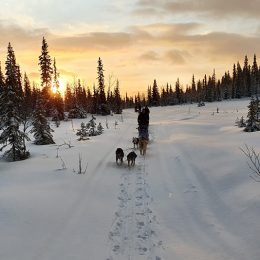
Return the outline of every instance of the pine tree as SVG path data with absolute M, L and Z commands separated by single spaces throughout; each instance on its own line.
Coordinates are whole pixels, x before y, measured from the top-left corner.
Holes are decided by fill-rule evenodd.
M 236 89 L 235 98 L 241 98 L 243 94 L 244 90 L 243 92 L 243 76 L 241 67 L 239 61 L 237 64 L 237 70 L 235 80 Z
M 248 112 L 247 117 L 246 126 L 244 130 L 244 131 L 249 132 L 259 131 L 260 129 L 259 121 L 257 119 L 258 116 L 257 115 L 259 108 L 259 102 L 257 100 L 256 101 L 252 95 L 250 103 L 248 107 Z
M 41 72 L 41 78 L 42 96 L 47 117 L 51 115 L 52 105 L 52 74 L 53 72 L 51 62 L 51 58 L 48 51 L 48 45 L 44 37 L 43 36 L 42 45 L 41 54 L 39 57 L 39 64 Z
M 64 98 L 65 102 L 64 100 L 65 106 L 65 111 L 67 112 L 71 110 L 75 105 L 73 101 L 74 101 L 74 99 L 72 91 L 70 85 L 69 87 L 69 83 L 66 87 Z
M 35 141 L 33 142 L 37 145 L 41 145 L 54 144 L 53 137 L 51 133 L 53 131 L 50 126 L 46 117 L 45 118 L 45 113 L 42 99 L 40 98 L 39 98 L 36 103 L 36 107 L 33 116 L 33 120 L 32 124 L 33 126 L 30 132 L 34 134 Z
M 179 78 L 178 78 L 175 85 L 175 91 L 177 104 L 180 104 L 182 102 L 181 91 L 179 80 Z
M 88 130 L 89 136 L 96 136 L 97 134 L 96 125 L 96 121 L 95 123 L 96 118 L 92 115 L 92 117 L 90 121 L 88 122 L 86 126 Z
M 237 73 L 236 66 L 234 63 L 233 67 L 233 71 L 232 84 L 232 89 L 231 98 L 234 99 L 236 95 L 236 83 Z
M 258 93 L 260 90 L 258 89 L 259 87 L 259 71 L 256 58 L 256 56 L 254 53 L 254 57 L 253 64 L 251 70 L 251 78 L 252 90 L 252 94 L 254 95 L 258 94 Z
M 98 113 L 103 114 L 101 115 L 106 115 L 110 114 L 110 110 L 107 104 L 105 93 L 104 75 L 104 73 L 103 64 L 101 59 L 99 56 L 98 63 L 97 71 L 98 77 L 97 76 L 98 84 Z
M 191 96 L 191 102 L 196 102 L 197 101 L 196 92 L 197 94 L 196 90 L 196 86 L 194 74 L 193 73 L 192 79 L 191 94 L 192 98 Z
M 60 122 L 59 121 L 64 119 L 64 103 L 62 97 L 60 93 L 59 74 L 57 70 L 56 64 L 56 60 L 54 57 L 53 70 L 53 86 L 54 90 L 53 105 L 52 103 L 53 109 L 53 118 L 52 120 L 56 122 Z
M 0 64 L 0 99 L 1 97 L 1 96 L 4 90 L 5 84 L 5 80 L 4 76 L 2 72 L 1 65 L 1 61 Z M 1 119 L 1 115 L 3 111 L 0 110 L 0 117 Z M 1 128 L 1 120 L 0 122 L 0 130 Z
M 3 91 L 5 84 L 5 80 L 4 76 L 2 72 L 1 65 L 1 61 L 0 64 L 0 96 Z
M 117 114 L 121 114 L 122 112 L 122 102 L 120 94 L 119 83 L 118 79 L 116 82 L 116 85 L 114 89 L 114 103 L 113 101 L 114 107 L 114 113 Z
M 246 55 L 244 61 L 243 73 L 244 87 L 245 91 L 244 95 L 248 97 L 251 97 L 252 93 L 251 77 L 250 72 L 251 69 L 249 64 L 248 63 L 248 59 Z
M 19 81 L 20 73 L 16 64 L 16 60 L 14 52 L 12 47 L 9 42 L 8 47 L 6 65 L 6 77 L 4 90 L 0 96 L 0 105 L 1 117 L 0 119 L 2 132 L 0 136 L 0 145 L 2 145 L 1 150 L 7 147 L 11 148 L 5 152 L 4 157 L 8 160 L 16 161 L 17 160 L 22 160 L 28 158 L 30 154 L 26 151 L 25 140 L 29 140 L 29 138 L 24 132 L 20 131 L 19 127 L 21 122 L 20 112 L 22 101 L 20 90 Z
M 29 127 L 31 122 L 30 121 L 33 109 L 32 98 L 32 93 L 29 80 L 26 73 L 24 75 L 24 85 L 23 83 L 24 89 L 24 93 L 22 105 L 22 108 L 20 112 L 21 114 L 22 123 L 23 127 L 23 131 L 26 132 L 26 131 Z
M 160 104 L 160 96 L 156 80 L 155 78 L 154 81 L 152 89 L 152 105 L 155 106 L 159 106 Z

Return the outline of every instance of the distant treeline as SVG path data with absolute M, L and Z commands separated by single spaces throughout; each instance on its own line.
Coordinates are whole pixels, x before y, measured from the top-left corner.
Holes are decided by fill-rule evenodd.
M 163 87 L 159 90 L 156 79 L 154 80 L 153 85 L 148 87 L 146 97 L 138 95 L 136 95 L 134 99 L 135 103 L 146 104 L 150 106 L 160 106 L 173 105 L 185 103 L 202 102 L 211 102 L 237 98 L 248 97 L 260 94 L 260 69 L 257 64 L 256 54 L 254 55 L 253 64 L 249 65 L 247 56 L 245 56 L 243 68 L 239 62 L 233 65 L 233 71 L 231 76 L 229 71 L 225 72 L 221 79 L 216 80 L 215 70 L 211 76 L 205 75 L 203 79 L 196 81 L 194 75 L 192 76 L 191 85 L 187 86 L 185 90 L 182 88 L 178 78 L 174 87 L 173 87 L 167 83 L 165 87 Z

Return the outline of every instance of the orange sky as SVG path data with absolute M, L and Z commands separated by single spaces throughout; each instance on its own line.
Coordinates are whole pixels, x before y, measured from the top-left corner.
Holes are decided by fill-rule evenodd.
M 202 78 L 204 74 L 211 74 L 215 68 L 217 77 L 222 75 L 225 70 L 232 70 L 232 65 L 238 61 L 243 62 L 244 56 L 248 55 L 250 64 L 254 53 L 258 56 L 260 49 L 260 0 L 231 0 L 227 1 L 219 0 L 199 0 L 195 1 L 187 0 L 138 0 L 134 1 L 104 0 L 100 3 L 93 0 L 77 0 L 73 1 L 63 0 L 26 0 L 22 1 L 14 0 L 6 0 L 0 10 L 0 59 L 3 69 L 6 56 L 7 43 L 11 42 L 22 71 L 27 73 L 31 80 L 39 81 L 38 55 L 40 56 L 42 36 L 48 41 L 50 55 L 56 58 L 57 66 L 63 81 L 72 82 L 79 77 L 91 89 L 96 80 L 96 70 L 98 57 L 102 58 L 105 71 L 105 82 L 108 87 L 109 76 L 113 75 L 112 79 L 119 78 L 121 94 L 127 93 L 146 92 L 147 86 L 157 79 L 158 85 L 163 86 L 168 82 L 173 85 L 178 77 L 183 87 L 191 83 L 192 73 L 196 79 Z

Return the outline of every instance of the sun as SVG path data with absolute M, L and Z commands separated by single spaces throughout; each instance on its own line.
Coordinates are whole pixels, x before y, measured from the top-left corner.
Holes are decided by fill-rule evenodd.
M 52 86 L 52 93 L 55 94 L 59 91 L 59 93 L 63 96 L 65 92 L 66 84 L 66 80 L 64 78 L 60 78 L 58 79 L 59 85 L 59 87 L 57 88 L 54 83 L 53 81 Z

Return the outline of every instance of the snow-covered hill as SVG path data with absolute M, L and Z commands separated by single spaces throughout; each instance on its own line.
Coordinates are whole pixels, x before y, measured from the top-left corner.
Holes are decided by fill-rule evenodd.
M 246 260 L 258 260 L 260 253 L 259 241 L 260 237 L 260 184 L 250 178 L 251 172 L 246 162 L 246 158 L 239 148 L 246 144 L 260 150 L 260 132 L 246 133 L 234 125 L 237 117 L 246 116 L 249 100 L 242 100 L 207 104 L 204 108 L 193 105 L 151 108 L 150 119 L 150 140 L 146 157 L 138 156 L 135 167 L 130 169 L 125 165 L 117 166 L 115 162 L 115 149 L 122 146 L 126 154 L 132 150 L 132 137 L 137 135 L 137 114 L 132 110 L 125 110 L 122 117 L 116 115 L 107 117 L 109 128 L 101 135 L 86 141 L 78 141 L 71 122 L 62 122 L 59 128 L 53 126 L 56 145 L 40 146 L 28 144 L 31 157 L 24 161 L 8 163 L 0 160 L 0 259 L 7 260 L 130 260 L 152 259 L 157 260 Z M 87 167 L 86 174 L 77 174 L 79 153 L 82 158 L 83 168 Z M 79 128 L 81 120 L 73 120 L 74 129 Z M 61 146 L 57 151 L 57 145 L 70 142 L 73 147 Z M 98 117 L 97 122 L 101 121 L 105 127 L 105 117 Z M 62 159 L 67 169 L 63 169 Z M 115 128 L 115 120 L 118 124 Z

